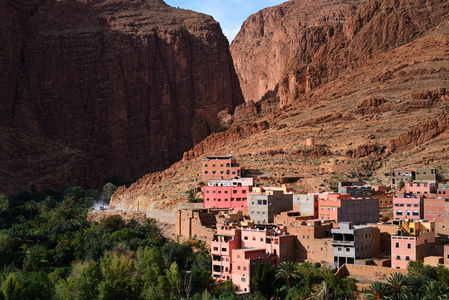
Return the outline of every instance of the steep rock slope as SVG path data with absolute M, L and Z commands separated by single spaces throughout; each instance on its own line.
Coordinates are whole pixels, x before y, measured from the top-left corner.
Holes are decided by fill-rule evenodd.
M 325 43 L 337 32 L 342 30 L 342 25 L 353 13 L 362 0 L 292 0 L 277 6 L 264 9 L 249 17 L 243 24 L 240 31 L 231 44 L 231 51 L 235 67 L 238 74 L 244 97 L 246 101 L 258 101 L 264 98 L 275 96 L 278 92 L 280 82 L 295 60 L 300 60 L 305 63 L 310 63 L 311 59 L 321 46 Z
M 25 133 L 55 142 L 80 151 L 93 162 L 91 168 L 103 177 L 118 176 L 123 180 L 137 178 L 150 171 L 162 169 L 181 158 L 183 153 L 207 136 L 216 126 L 218 112 L 225 109 L 233 110 L 243 99 L 226 40 L 218 24 L 210 16 L 170 7 L 161 0 L 95 0 L 91 1 L 69 0 L 1 0 L 0 8 L 0 126 L 19 129 Z M 4 173 L 15 173 L 14 168 Z
M 238 107 L 235 112 L 245 111 L 248 115 L 245 119 L 235 118 L 234 126 L 225 132 L 212 134 L 184 155 L 184 159 L 165 171 L 148 174 L 127 189 L 121 187 L 113 197 L 114 204 L 122 208 L 136 208 L 138 201 L 141 208 L 150 209 L 170 208 L 187 198 L 186 191 L 193 188 L 198 190 L 201 186 L 201 159 L 207 156 L 232 155 L 260 181 L 267 181 L 273 184 L 289 183 L 299 191 L 328 191 L 337 185 L 337 180 L 373 180 L 378 177 L 380 184 L 388 184 L 388 178 L 384 175 L 394 168 L 428 165 L 436 167 L 443 180 L 449 180 L 449 171 L 447 165 L 447 152 L 449 144 L 449 17 L 440 17 L 440 23 L 401 46 L 396 46 L 377 54 L 366 64 L 350 69 L 345 73 L 304 93 L 299 100 L 273 111 L 264 109 L 269 99 L 255 104 L 249 102 Z M 303 146 L 303 141 L 310 137 L 315 138 L 317 145 L 313 147 Z M 427 8 L 435 13 L 438 5 Z
M 354 69 L 371 63 L 371 60 L 391 49 L 405 44 L 420 36 L 429 29 L 437 25 L 446 17 L 449 10 L 449 2 L 442 0 L 431 0 L 427 1 L 411 0 L 364 0 L 357 9 L 350 12 L 351 14 L 337 26 L 330 28 L 318 23 L 299 30 L 303 38 L 295 41 L 293 46 L 296 51 L 294 55 L 285 56 L 286 66 L 282 75 L 271 80 L 276 81 L 273 96 L 280 96 L 281 105 L 287 105 L 300 98 L 305 93 L 327 82 L 349 73 Z M 256 31 L 264 26 L 253 22 L 251 16 L 239 32 L 240 40 L 235 39 L 242 44 L 239 48 L 235 45 L 232 50 L 236 68 L 243 86 L 245 86 L 239 61 L 239 57 L 243 55 L 254 61 L 258 61 L 259 57 L 264 57 L 276 43 L 276 39 L 259 38 L 253 39 L 249 38 L 249 43 L 244 42 L 248 34 L 246 28 L 251 26 L 256 27 Z M 309 1 L 291 1 L 284 4 L 299 9 L 310 4 Z M 278 32 L 286 31 L 288 27 L 282 26 L 287 20 L 281 15 L 276 20 Z M 250 70 L 245 70 L 245 74 L 255 74 L 252 82 L 264 81 L 264 77 L 250 68 Z M 250 83 L 242 89 L 246 98 L 247 90 L 257 90 L 259 85 Z M 320 10 L 310 12 L 311 16 L 320 15 Z M 330 7 L 336 13 L 341 11 L 338 7 Z M 320 3 L 324 5 L 326 1 L 312 1 L 316 5 Z M 258 45 L 261 40 L 265 43 L 264 47 Z M 269 11 L 278 9 L 282 6 L 269 9 Z

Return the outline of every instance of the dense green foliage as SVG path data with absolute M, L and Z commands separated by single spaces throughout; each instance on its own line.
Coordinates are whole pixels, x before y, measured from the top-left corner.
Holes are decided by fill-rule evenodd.
M 98 199 L 108 200 L 115 188 L 112 184 L 107 184 L 99 191 L 67 186 L 60 191 L 48 190 L 33 193 L 24 193 L 10 197 L 0 194 L 0 264 L 2 268 L 0 274 L 0 299 L 153 299 L 237 299 L 231 281 L 216 283 L 211 276 L 211 258 L 202 241 L 190 240 L 185 243 L 167 242 L 151 218 L 142 224 L 132 221 L 126 224 L 120 216 L 110 216 L 97 223 L 90 224 L 87 220 L 87 213 Z M 341 299 L 352 297 L 355 286 L 354 281 L 335 278 L 332 270 L 322 269 L 319 263 L 313 267 L 307 264 L 299 265 L 293 262 L 283 262 L 278 270 L 271 264 L 255 266 L 252 272 L 251 285 L 252 293 L 243 299 L 303 299 L 310 297 L 321 299 Z
M 201 297 L 205 291 L 213 298 L 222 290 L 230 290 L 215 285 L 210 273 L 211 258 L 200 242 L 201 248 L 193 252 L 192 244 L 171 242 L 167 243 L 160 230 L 150 218 L 143 224 L 139 224 L 133 220 L 127 224 L 118 216 L 107 217 L 100 222 L 91 224 L 87 222 L 87 214 L 96 200 L 103 198 L 107 200 L 115 189 L 111 184 L 106 184 L 101 194 L 97 191 L 67 186 L 60 191 L 46 190 L 32 194 L 27 192 L 11 197 L 0 194 L 0 267 L 1 299 L 171 299 Z
M 312 266 L 306 263 L 299 265 L 293 262 L 282 262 L 277 270 L 270 264 L 255 267 L 251 279 L 251 290 L 257 295 L 257 299 L 269 299 L 274 296 L 277 299 L 352 299 L 356 288 L 354 279 L 343 279 L 337 278 L 334 274 L 334 270 L 330 269 L 322 268 L 320 264 L 316 264 Z
M 438 300 L 449 299 L 449 269 L 441 265 L 437 267 L 427 266 L 429 265 L 424 266 L 423 262 L 417 261 L 410 261 L 408 267 L 408 275 L 404 275 L 400 273 L 394 273 L 390 275 L 386 283 L 379 282 L 375 282 L 365 291 L 366 295 L 366 299 L 390 300 L 413 299 Z

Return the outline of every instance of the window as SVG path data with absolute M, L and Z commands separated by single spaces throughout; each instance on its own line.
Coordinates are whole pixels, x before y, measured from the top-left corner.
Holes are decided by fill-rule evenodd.
M 212 174 L 215 174 L 216 172 L 217 171 L 212 171 Z
M 218 247 L 214 247 L 213 249 L 214 251 L 218 251 Z
M 260 241 L 263 242 L 263 238 L 260 238 Z
M 348 248 L 346 248 L 346 251 L 349 252 L 351 250 Z
M 413 216 L 419 216 L 419 212 L 415 210 L 413 212 Z
M 237 266 L 237 270 L 241 270 L 241 267 L 239 266 Z
M 401 210 L 397 210 L 396 215 L 400 216 L 404 215 L 403 214 Z
M 262 205 L 262 200 L 257 200 L 257 204 L 259 205 Z
M 399 242 L 396 242 L 395 246 L 397 247 L 395 248 L 399 248 Z
M 244 240 L 248 240 L 248 236 L 244 236 Z
M 221 194 L 221 191 L 218 191 L 219 194 Z
M 246 266 L 244 266 L 243 269 L 245 272 L 247 270 Z
M 411 249 L 411 243 L 407 243 L 407 248 L 410 249 Z
M 206 167 L 208 167 L 208 164 L 203 165 Z
M 222 251 L 225 252 L 227 251 L 227 248 L 222 248 Z
M 210 193 L 209 189 L 208 191 L 207 189 L 206 193 Z
M 241 278 L 242 283 L 243 282 L 246 282 L 246 278 Z
M 208 174 L 208 171 L 203 172 L 206 174 Z
M 263 205 L 266 205 L 267 204 L 267 200 L 263 200 Z
M 418 207 L 419 205 L 418 204 L 414 204 L 414 207 Z
M 411 207 L 411 204 L 407 204 L 407 207 Z
M 406 216 L 411 216 L 411 213 L 408 209 L 406 212 Z
M 396 258 L 397 260 L 401 260 L 401 256 L 399 255 L 397 255 Z
M 409 256 L 406 256 L 405 259 L 407 261 L 409 261 L 410 260 Z

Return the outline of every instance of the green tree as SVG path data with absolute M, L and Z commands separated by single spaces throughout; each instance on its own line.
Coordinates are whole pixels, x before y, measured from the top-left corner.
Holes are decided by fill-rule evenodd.
M 6 300 L 19 300 L 20 298 L 21 290 L 22 288 L 21 283 L 16 273 L 10 273 L 2 285 L 2 293 Z
M 276 271 L 272 263 L 261 265 L 262 264 L 257 264 L 252 273 L 251 278 L 251 291 L 262 293 L 261 294 L 266 297 L 270 297 L 273 294 L 276 287 L 275 283 L 276 275 Z
M 296 262 L 292 261 L 287 261 L 289 262 L 282 262 L 279 266 L 279 268 L 276 273 L 276 278 L 281 278 L 285 280 L 289 288 L 292 288 L 292 279 L 298 279 L 300 278 L 300 274 L 298 269 L 298 265 Z
M 121 229 L 125 227 L 125 223 L 121 216 L 119 215 L 113 215 L 106 217 L 100 221 L 100 226 L 101 226 L 107 230 L 109 230 L 112 232 L 114 232 Z
M 412 294 L 412 288 L 410 284 L 409 280 L 407 276 L 401 273 L 392 273 L 387 280 L 389 285 L 388 286 L 388 294 L 387 298 L 390 299 L 395 300 L 408 299 Z
M 448 293 L 448 289 L 440 282 L 432 280 L 433 281 L 429 281 L 421 288 L 420 293 L 420 299 L 425 300 L 444 300 L 449 299 Z
M 373 299 L 377 300 L 386 299 L 387 288 L 386 284 L 379 282 L 376 282 L 372 283 L 367 291 L 365 291 L 366 295 L 365 299 Z
M 109 182 L 103 186 L 103 191 L 101 197 L 104 201 L 108 201 L 109 202 L 112 196 L 116 191 L 117 190 L 117 186 Z
M 6 211 L 10 209 L 11 204 L 11 200 L 7 195 L 1 194 L 0 195 L 0 210 L 2 210 Z
M 102 277 L 104 278 L 99 287 L 99 299 L 132 299 L 137 298 L 133 285 L 138 283 L 137 282 L 136 274 L 132 257 L 132 253 L 123 249 L 120 246 L 117 251 L 111 254 L 106 254 L 101 260 L 100 264 Z
M 169 286 L 171 290 L 171 296 L 175 298 L 180 297 L 181 295 L 181 275 L 178 266 L 175 261 L 173 262 L 170 267 L 170 268 L 167 272 L 166 276 Z
M 401 180 L 398 185 L 398 187 L 402 189 L 403 187 L 404 189 L 405 184 L 403 180 Z

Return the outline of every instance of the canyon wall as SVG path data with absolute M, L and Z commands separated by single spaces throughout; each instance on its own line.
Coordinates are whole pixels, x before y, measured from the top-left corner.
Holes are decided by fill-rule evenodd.
M 149 172 L 162 169 L 182 158 L 183 154 L 213 131 L 217 123 L 217 113 L 224 109 L 233 110 L 243 99 L 230 54 L 228 41 L 222 33 L 218 23 L 209 16 L 168 6 L 161 0 L 95 0 L 91 1 L 71 0 L 1 0 L 0 5 L 0 104 L 0 127 L 7 128 L 47 140 L 78 152 L 85 159 L 79 163 L 88 174 L 92 170 L 104 177 L 117 176 L 124 181 L 137 178 Z M 1 184 L 4 178 L 0 178 L 0 189 L 6 190 L 15 183 L 9 182 L 7 186 Z M 13 168 L 2 173 L 5 178 L 18 170 Z M 14 155 L 9 154 L 10 165 L 14 167 Z M 32 174 L 27 182 L 39 182 Z M 62 183 L 74 178 L 68 177 L 59 179 Z M 91 167 L 85 167 L 86 157 Z
M 449 3 L 443 0 L 431 0 L 427 1 L 413 0 L 327 1 L 293 0 L 278 6 L 260 11 L 246 20 L 231 47 L 231 51 L 246 101 L 251 100 L 257 101 L 268 96 L 278 96 L 283 107 L 301 98 L 303 94 L 321 85 L 351 73 L 354 69 L 370 64 L 371 60 L 390 50 L 407 43 L 420 36 L 447 18 Z

